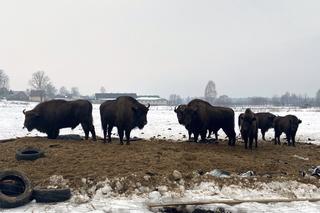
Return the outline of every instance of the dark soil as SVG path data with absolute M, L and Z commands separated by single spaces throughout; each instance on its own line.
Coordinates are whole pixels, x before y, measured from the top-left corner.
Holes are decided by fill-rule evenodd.
M 257 175 L 253 178 L 249 178 L 249 183 L 260 181 L 279 181 L 294 180 L 307 183 L 311 183 L 320 186 L 319 178 L 310 179 L 302 177 L 300 171 L 305 171 L 320 164 L 320 146 L 298 143 L 295 148 L 284 145 L 275 145 L 270 142 L 260 142 L 258 149 L 251 150 L 245 150 L 243 144 L 238 142 L 235 147 L 228 146 L 226 141 L 221 141 L 217 144 L 207 144 L 183 142 L 172 142 L 159 140 L 151 141 L 136 141 L 128 145 L 119 145 L 118 140 L 110 144 L 103 144 L 101 140 L 97 142 L 89 141 L 57 140 L 51 140 L 44 138 L 22 138 L 4 143 L 0 143 L 0 170 L 11 169 L 19 170 L 27 174 L 35 186 L 48 186 L 49 182 L 49 177 L 53 175 L 61 175 L 69 181 L 69 186 L 76 188 L 83 186 L 81 179 L 85 178 L 94 184 L 107 178 L 111 179 L 122 176 L 126 181 L 134 183 L 139 182 L 146 186 L 173 185 L 172 174 L 174 170 L 180 171 L 187 187 L 196 182 L 211 179 L 203 174 L 214 169 L 221 169 L 236 175 L 251 170 Z M 15 156 L 16 150 L 26 147 L 34 147 L 42 149 L 45 153 L 45 157 L 32 161 L 16 161 Z M 235 184 L 242 179 L 237 178 L 211 178 L 221 184 Z M 310 160 L 304 160 L 294 157 L 295 154 Z M 145 180 L 146 175 L 151 179 Z

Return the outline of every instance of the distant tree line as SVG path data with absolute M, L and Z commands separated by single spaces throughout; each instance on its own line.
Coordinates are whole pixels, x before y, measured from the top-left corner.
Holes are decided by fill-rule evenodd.
M 316 92 L 315 97 L 308 97 L 307 95 L 303 95 L 287 92 L 281 96 L 265 97 L 256 97 L 236 98 L 232 98 L 226 95 L 218 95 L 214 81 L 210 80 L 205 87 L 204 93 L 204 97 L 186 97 L 184 98 L 177 94 L 173 94 L 169 96 L 169 105 L 175 106 L 181 104 L 186 104 L 195 98 L 203 99 L 214 105 L 225 106 L 250 105 L 262 105 L 285 106 L 296 106 L 303 107 L 320 106 L 320 89 Z M 58 90 L 51 81 L 44 71 L 38 71 L 33 73 L 29 82 L 31 88 L 27 90 L 27 94 L 30 90 L 40 90 L 44 91 L 44 94 L 47 99 L 58 98 L 77 98 L 81 96 L 78 87 L 71 87 L 69 91 L 64 85 Z M 4 72 L 6 71 L 0 69 L 0 98 L 7 97 L 14 92 L 9 88 L 9 76 Z M 106 89 L 102 86 L 100 89 L 100 92 L 105 93 Z
M 288 92 L 280 96 L 267 97 L 263 97 L 255 96 L 257 97 L 236 98 L 232 98 L 226 95 L 222 95 L 218 96 L 215 83 L 211 79 L 207 84 L 205 88 L 204 97 L 190 97 L 182 98 L 179 94 L 174 94 L 169 96 L 169 101 L 170 105 L 186 104 L 193 99 L 197 98 L 205 100 L 214 105 L 223 106 L 238 106 L 253 105 L 260 106 L 264 105 L 264 106 L 268 105 L 277 106 L 294 106 L 303 107 L 320 106 L 320 88 L 316 93 L 315 97 L 310 97 L 306 95 L 302 95 Z
M 29 94 L 31 90 L 39 90 L 44 91 L 43 95 L 46 99 L 50 99 L 58 97 L 63 98 L 67 98 L 80 97 L 81 95 L 79 91 L 78 87 L 71 87 L 70 91 L 65 87 L 63 86 L 58 90 L 51 81 L 44 71 L 38 71 L 33 73 L 30 80 L 29 81 L 30 88 L 26 90 L 26 94 L 27 92 Z M 7 74 L 2 70 L 0 70 L 0 98 L 7 97 L 15 92 L 9 89 L 9 78 Z

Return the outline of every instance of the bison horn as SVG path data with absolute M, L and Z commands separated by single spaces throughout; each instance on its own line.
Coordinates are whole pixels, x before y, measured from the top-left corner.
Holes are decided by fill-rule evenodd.
M 23 112 L 23 114 L 26 114 L 26 109 L 24 109 Z
M 175 105 L 174 110 L 175 113 L 177 111 L 177 107 Z
M 150 108 L 150 104 L 148 102 L 147 108 L 149 109 Z

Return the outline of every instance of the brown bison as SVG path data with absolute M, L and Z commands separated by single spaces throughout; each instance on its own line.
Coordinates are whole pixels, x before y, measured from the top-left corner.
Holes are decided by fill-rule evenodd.
M 257 117 L 258 125 L 258 129 L 260 129 L 262 134 L 262 139 L 265 140 L 265 133 L 271 128 L 273 128 L 273 123 L 276 116 L 274 114 L 267 112 L 261 112 L 259 113 L 255 113 L 256 119 Z
M 186 128 L 188 132 L 188 137 L 190 142 L 191 140 L 191 135 L 194 133 L 190 130 L 192 129 L 187 129 L 187 128 L 184 123 L 184 115 L 185 111 L 184 110 L 186 109 L 187 105 L 183 104 L 180 105 L 174 109 L 174 111 L 177 115 L 178 120 L 179 124 L 184 125 Z M 210 138 L 212 133 L 216 134 L 215 135 L 215 139 L 218 140 L 218 130 L 213 129 L 209 129 L 208 132 L 208 138 Z
M 245 149 L 247 149 L 248 147 L 248 140 L 249 142 L 249 147 L 251 150 L 252 148 L 253 140 L 255 140 L 255 146 L 257 149 L 257 143 L 258 127 L 257 120 L 254 113 L 249 108 L 245 110 L 245 113 L 241 114 L 239 117 L 240 130 L 241 136 L 245 143 Z
M 293 115 L 287 115 L 285 116 L 277 116 L 274 120 L 275 140 L 275 144 L 279 144 L 280 146 L 280 137 L 283 132 L 284 134 L 285 132 L 289 147 L 291 144 L 291 139 L 292 141 L 292 145 L 295 146 L 295 139 L 296 133 L 298 129 L 299 125 L 302 121 L 295 116 Z
M 262 135 L 262 139 L 265 140 L 265 133 L 271 128 L 273 128 L 273 122 L 275 117 L 277 117 L 273 114 L 268 112 L 262 112 L 258 113 L 255 113 L 255 116 L 257 120 L 258 128 L 259 129 L 261 130 Z M 241 121 L 242 123 L 244 113 L 241 113 L 238 118 L 238 123 L 240 129 L 241 126 Z
M 62 100 L 51 100 L 39 104 L 33 109 L 29 111 L 23 111 L 25 116 L 24 127 L 31 131 L 34 129 L 47 134 L 49 139 L 55 139 L 58 137 L 60 129 L 70 127 L 73 129 L 81 123 L 83 129 L 85 133 L 85 139 L 87 140 L 89 136 L 89 132 L 91 132 L 93 140 L 96 140 L 96 136 L 95 131 L 93 124 L 92 111 L 92 105 L 89 101 L 83 100 L 68 101 Z
M 229 145 L 235 145 L 236 134 L 234 130 L 234 112 L 231 108 L 223 107 L 219 107 L 213 106 L 207 102 L 199 99 L 195 99 L 188 103 L 188 104 L 184 111 L 183 123 L 187 129 L 194 133 L 194 140 L 196 143 L 200 134 L 201 140 L 205 141 L 207 130 L 217 132 L 221 127 L 229 139 Z
M 122 96 L 114 100 L 106 101 L 100 105 L 100 113 L 102 126 L 104 137 L 104 142 L 106 142 L 106 131 L 108 131 L 108 142 L 111 142 L 111 133 L 114 126 L 117 127 L 121 146 L 123 143 L 124 132 L 125 133 L 126 139 L 126 143 L 130 145 L 130 136 L 131 130 L 137 127 L 141 130 L 147 123 L 147 113 L 149 109 L 150 105 L 146 106 L 140 103 L 135 99 L 131 97 L 127 96 Z

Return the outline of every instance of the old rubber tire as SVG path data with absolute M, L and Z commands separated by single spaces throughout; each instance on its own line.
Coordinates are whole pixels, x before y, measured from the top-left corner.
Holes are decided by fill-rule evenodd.
M 1 188 L 0 189 L 0 208 L 13 208 L 21 206 L 26 204 L 30 202 L 32 197 L 32 186 L 30 181 L 27 177 L 27 176 L 22 173 L 18 171 L 11 170 L 7 170 L 7 171 L 0 172 L 0 182 L 5 182 L 9 180 L 16 181 L 17 183 L 22 184 L 23 188 L 22 193 L 17 195 L 12 195 L 12 193 L 7 193 L 5 188 L 3 192 Z
M 24 185 L 22 181 L 9 180 L 5 180 L 0 182 L 0 189 L 2 192 L 3 193 L 10 196 L 18 196 L 18 195 L 23 193 L 24 189 Z
M 71 191 L 69 188 L 65 188 L 63 189 L 35 189 L 34 188 L 32 197 L 39 203 L 47 203 L 58 202 L 62 202 L 70 199 L 71 197 Z
M 17 150 L 16 153 L 16 159 L 19 160 L 35 160 L 39 158 L 44 157 L 44 152 L 41 150 L 37 148 L 23 148 L 25 149 Z

